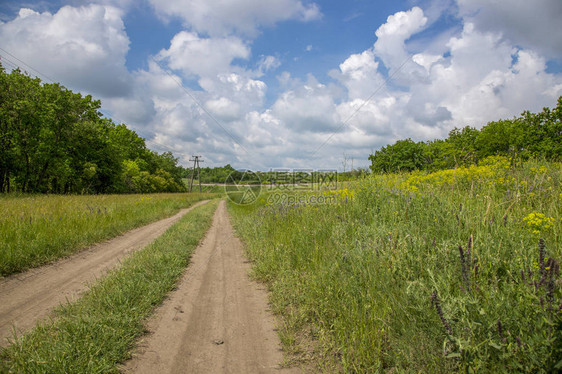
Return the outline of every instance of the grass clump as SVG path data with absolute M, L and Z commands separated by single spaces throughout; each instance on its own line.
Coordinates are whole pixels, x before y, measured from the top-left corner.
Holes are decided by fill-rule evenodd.
M 53 373 L 81 372 L 86 373 L 117 372 L 119 363 L 127 359 L 136 339 L 144 333 L 143 322 L 174 286 L 187 265 L 191 254 L 211 224 L 213 213 L 218 205 L 216 201 L 197 208 L 187 214 L 154 242 L 141 251 L 136 252 L 124 261 L 122 266 L 97 283 L 81 298 L 75 303 L 62 306 L 57 310 L 53 321 L 41 324 L 29 333 L 20 338 L 1 352 L 0 372 Z
M 361 372 L 403 371 L 422 372 L 480 371 L 487 372 L 554 372 L 562 369 L 562 297 L 559 264 L 562 258 L 561 238 L 562 164 L 531 162 L 512 168 L 503 158 L 494 158 L 474 167 L 433 173 L 393 174 L 371 176 L 333 195 L 349 197 L 330 204 L 268 204 L 266 195 L 260 203 L 250 207 L 230 206 L 237 230 L 245 240 L 258 278 L 268 283 L 272 293 L 273 310 L 283 317 L 282 341 L 289 351 L 296 352 L 307 345 L 302 332 L 316 342 L 312 354 L 314 364 L 326 371 Z M 300 351 L 303 358 L 311 352 Z
M 186 208 L 198 201 L 210 198 L 213 194 L 188 194 L 107 195 L 82 196 L 54 195 L 35 195 L 25 196 L 6 195 L 0 197 L 0 271 L 0 276 L 5 276 L 38 266 L 78 251 L 89 245 L 118 235 L 128 230 L 171 215 L 178 212 L 182 208 Z

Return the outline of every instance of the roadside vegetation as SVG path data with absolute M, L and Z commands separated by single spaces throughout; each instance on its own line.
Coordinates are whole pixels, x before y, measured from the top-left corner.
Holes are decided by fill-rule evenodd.
M 217 195 L 192 193 L 188 194 L 109 195 L 82 196 L 52 195 L 34 195 L 24 196 L 8 195 L 0 196 L 0 276 L 4 276 L 38 266 L 78 251 L 92 244 L 118 235 L 128 230 L 171 215 L 177 212 L 182 208 L 186 208 L 201 200 L 208 199 Z
M 172 290 L 189 262 L 189 258 L 211 223 L 217 204 L 216 200 L 196 208 L 187 214 L 153 243 L 124 260 L 122 266 L 112 271 L 108 275 L 98 282 L 75 303 L 61 306 L 56 312 L 53 320 L 39 324 L 36 328 L 16 341 L 0 353 L 0 372 L 53 373 L 88 373 L 117 372 L 120 363 L 128 358 L 136 340 L 144 333 L 143 322 L 163 300 L 166 294 Z
M 183 169 L 170 152 L 159 154 L 148 149 L 143 138 L 123 124 L 116 124 L 110 119 L 102 118 L 100 101 L 71 91 L 58 83 L 48 84 L 27 75 L 16 69 L 7 74 L 0 64 L 0 193 L 18 192 L 29 193 L 132 193 L 181 192 L 187 190 L 181 182 Z
M 282 199 L 272 202 L 265 193 L 256 205 L 229 205 L 238 232 L 244 238 L 256 277 L 267 283 L 271 291 L 272 309 L 282 318 L 281 339 L 293 360 L 311 361 L 324 371 L 371 372 L 393 370 L 419 372 L 481 371 L 486 372 L 553 372 L 562 369 L 562 297 L 559 265 L 562 258 L 562 163 L 530 160 L 514 167 L 508 158 L 497 156 L 482 160 L 480 164 L 433 172 L 372 175 L 336 191 L 299 193 L 308 197 L 318 194 L 336 199 L 324 199 L 324 204 L 292 203 L 286 201 L 308 202 L 312 199 Z
M 555 161 L 562 161 L 562 96 L 554 109 L 544 108 L 542 112 L 534 113 L 525 111 L 518 117 L 490 122 L 479 130 L 475 128 L 467 126 L 461 129 L 456 128 L 452 130 L 447 138 L 424 142 L 415 142 L 410 139 L 400 140 L 377 151 L 369 157 L 371 164 L 370 168 L 375 173 L 409 171 L 419 170 L 434 171 L 462 166 L 468 167 L 479 162 L 489 156 L 501 155 L 509 158 L 511 163 L 527 160 L 531 158 Z

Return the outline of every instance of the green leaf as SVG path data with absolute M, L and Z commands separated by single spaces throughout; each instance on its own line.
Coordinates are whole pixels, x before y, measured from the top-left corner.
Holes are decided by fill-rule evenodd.
M 453 352 L 453 353 L 448 354 L 447 353 L 446 358 L 460 358 L 461 356 L 461 354 L 457 352 Z

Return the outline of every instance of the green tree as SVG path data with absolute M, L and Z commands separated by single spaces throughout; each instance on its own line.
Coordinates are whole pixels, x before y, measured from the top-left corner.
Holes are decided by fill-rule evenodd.
M 463 127 L 465 128 L 459 129 L 456 128 L 450 131 L 446 142 L 450 145 L 445 148 L 445 152 L 444 156 L 448 167 L 468 166 L 477 162 L 478 161 L 477 152 L 477 146 L 476 144 L 479 133 L 477 129 L 467 126 Z
M 418 144 L 409 138 L 405 140 L 400 140 L 393 144 L 382 148 L 373 155 L 368 156 L 372 163 L 371 168 L 372 172 L 386 172 L 409 171 L 420 169 L 424 166 L 424 144 L 420 142 Z
M 183 169 L 170 152 L 159 154 L 146 148 L 145 140 L 123 124 L 116 125 L 109 119 L 103 119 L 99 110 L 101 103 L 91 97 L 72 92 L 59 84 L 42 84 L 39 79 L 30 77 L 17 69 L 8 74 L 0 67 L 0 192 L 10 192 L 11 188 L 24 192 L 87 193 L 122 192 L 176 192 L 186 190 L 181 180 Z
M 13 174 L 15 167 L 15 152 L 13 140 L 14 138 L 14 125 L 12 119 L 13 114 L 10 109 L 10 105 L 13 101 L 12 96 L 10 78 L 5 72 L 2 66 L 0 64 L 0 192 L 10 192 L 10 180 Z
M 527 111 L 522 114 L 523 119 L 529 125 L 529 140 L 527 148 L 531 154 L 536 157 L 543 157 L 547 159 L 560 161 L 562 158 L 562 96 L 557 100 L 557 105 L 552 111 L 548 108 L 544 108 L 542 112 L 534 114 Z

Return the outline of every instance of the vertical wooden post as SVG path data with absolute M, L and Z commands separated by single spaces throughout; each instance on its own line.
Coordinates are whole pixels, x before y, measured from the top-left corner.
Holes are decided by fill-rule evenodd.
M 200 169 L 200 162 L 204 162 L 204 160 L 200 160 L 202 156 L 195 156 L 195 155 L 188 161 L 192 161 L 194 162 L 190 184 L 190 190 L 188 191 L 192 192 L 193 182 L 195 174 L 196 168 L 197 168 L 198 181 L 199 185 L 199 191 L 202 192 L 201 186 Z

